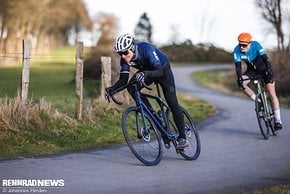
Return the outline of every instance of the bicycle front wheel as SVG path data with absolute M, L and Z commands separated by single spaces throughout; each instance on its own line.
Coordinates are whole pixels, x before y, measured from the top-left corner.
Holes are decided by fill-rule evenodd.
M 136 158 L 146 165 L 149 166 L 157 165 L 160 162 L 163 155 L 163 150 L 160 136 L 156 130 L 156 128 L 152 120 L 148 117 L 146 113 L 142 115 L 139 108 L 134 106 L 126 109 L 123 114 L 122 119 L 122 128 L 124 136 L 128 146 L 133 154 L 134 154 Z
M 258 94 L 255 101 L 255 108 L 258 124 L 262 135 L 265 140 L 269 139 L 269 131 L 270 123 L 267 117 L 267 116 L 264 104 L 265 104 L 264 102 L 261 94 Z
M 274 112 L 269 99 L 269 96 L 266 97 L 268 109 L 267 114 L 267 116 L 270 128 L 273 135 L 273 136 L 277 136 L 278 132 L 275 129 L 275 121 Z
M 181 156 L 188 160 L 194 160 L 198 158 L 200 154 L 201 148 L 201 144 L 198 132 L 197 131 L 195 124 L 190 115 L 182 106 L 181 108 L 184 118 L 184 127 L 186 138 L 186 139 L 188 142 L 189 146 L 184 149 L 185 150 L 178 152 L 182 155 Z M 170 111 L 168 116 L 169 120 L 170 127 L 171 133 L 173 132 L 177 133 L 178 131 L 174 121 L 173 118 L 172 112 Z

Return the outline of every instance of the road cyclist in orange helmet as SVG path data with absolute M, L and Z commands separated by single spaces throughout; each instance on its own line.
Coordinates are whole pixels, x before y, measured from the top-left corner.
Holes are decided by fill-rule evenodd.
M 275 130 L 279 130 L 282 129 L 282 124 L 280 112 L 280 108 L 279 101 L 276 94 L 274 74 L 271 63 L 268 56 L 267 56 L 266 52 L 259 42 L 252 40 L 252 34 L 244 32 L 238 36 L 238 45 L 234 49 L 234 60 L 237 77 L 237 83 L 240 88 L 243 89 L 244 93 L 254 100 L 256 99 L 256 95 L 252 89 L 247 85 L 251 82 L 248 78 L 252 78 L 258 75 L 261 75 L 266 85 L 266 89 L 270 95 L 271 104 L 273 108 L 274 112 L 275 122 Z M 245 62 L 247 67 L 246 71 L 242 74 L 242 62 Z

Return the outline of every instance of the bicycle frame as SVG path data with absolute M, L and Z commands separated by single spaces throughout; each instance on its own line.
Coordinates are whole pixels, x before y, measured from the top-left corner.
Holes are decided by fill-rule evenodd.
M 185 133 L 189 142 L 185 149 L 177 149 L 177 141 L 179 134 L 177 128 L 173 123 L 172 118 L 173 114 L 168 106 L 161 97 L 158 83 L 155 83 L 156 85 L 158 95 L 152 95 L 143 93 L 138 90 L 139 88 L 135 80 L 121 87 L 111 94 L 110 95 L 111 99 L 117 104 L 121 105 L 122 103 L 117 100 L 113 95 L 129 86 L 134 88 L 135 105 L 129 107 L 123 112 L 122 121 L 122 130 L 128 146 L 133 154 L 144 164 L 150 166 L 158 164 L 163 156 L 162 137 L 164 145 L 169 145 L 165 148 L 170 149 L 170 142 L 174 145 L 176 152 L 186 159 L 189 160 L 193 160 L 197 159 L 200 153 L 200 142 L 198 134 L 194 125 L 194 122 L 188 112 L 181 106 L 182 115 L 186 118 Z M 158 112 L 152 111 L 150 107 L 142 100 L 143 97 L 147 99 L 153 100 L 158 103 Z M 146 89 L 153 90 L 144 83 L 141 83 Z M 151 142 L 151 134 L 154 140 Z M 160 115 L 160 111 L 163 115 Z
M 267 119 L 271 119 L 270 110 L 269 112 L 268 103 L 268 99 L 267 101 L 268 96 L 267 92 L 264 86 L 265 85 L 262 79 L 261 78 L 260 76 L 258 79 L 254 79 L 254 81 L 253 81 L 257 89 L 257 94 L 261 94 L 262 98 L 261 101 L 262 99 L 263 106 L 266 113 Z
M 276 136 L 276 131 L 275 133 L 273 121 L 274 123 L 274 115 L 271 103 L 269 101 L 269 95 L 267 89 L 266 91 L 266 86 L 264 81 L 261 76 L 255 76 L 257 77 L 250 79 L 253 81 L 257 91 L 257 94 L 255 102 L 255 107 L 256 114 L 258 121 L 259 127 L 264 138 L 264 139 L 268 139 L 269 137 L 269 129 L 271 129 L 273 135 Z M 261 106 L 259 105 L 261 103 L 263 108 L 261 111 L 260 108 Z M 263 124 L 264 122 L 265 126 Z
M 159 106 L 161 111 L 165 114 L 165 112 L 164 107 L 168 107 L 167 106 L 162 100 L 159 87 L 157 83 L 156 85 L 157 91 L 157 96 L 155 96 L 148 94 L 143 93 L 138 91 L 137 87 L 135 84 L 134 87 L 135 87 L 136 105 L 140 110 L 142 118 L 142 121 L 146 129 L 148 129 L 146 125 L 144 112 L 146 112 L 148 116 L 152 119 L 155 125 L 163 136 L 164 136 L 171 140 L 177 139 L 178 135 L 179 134 L 172 134 L 167 131 L 167 127 L 169 127 L 168 121 L 166 120 L 166 129 L 165 127 L 163 127 L 161 123 L 156 116 L 154 116 L 144 102 L 142 101 L 141 96 L 142 96 L 156 100 Z M 138 123 L 137 121 L 137 127 L 139 131 Z M 142 132 L 138 131 L 138 135 L 139 134 Z

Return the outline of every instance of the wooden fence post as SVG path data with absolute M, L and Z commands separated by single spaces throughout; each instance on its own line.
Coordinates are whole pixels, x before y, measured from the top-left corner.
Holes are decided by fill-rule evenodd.
M 28 95 L 29 83 L 30 64 L 31 44 L 31 40 L 29 39 L 24 39 L 23 42 L 23 51 L 22 66 L 21 89 L 20 94 L 22 103 L 23 102 L 27 102 Z
M 75 77 L 76 87 L 76 119 L 80 119 L 82 118 L 82 114 L 83 94 L 83 42 L 77 42 L 76 55 L 76 73 Z
M 102 56 L 101 59 L 101 72 L 102 70 L 101 77 L 101 90 L 100 95 L 101 93 L 100 99 L 103 101 L 105 101 L 104 95 L 105 93 L 105 88 L 111 86 L 111 58 L 109 57 Z

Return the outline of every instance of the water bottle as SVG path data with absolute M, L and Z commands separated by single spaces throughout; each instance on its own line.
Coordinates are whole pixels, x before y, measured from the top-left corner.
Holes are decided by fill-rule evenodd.
M 164 127 L 165 129 L 166 125 L 166 124 L 164 112 L 160 111 L 158 111 L 158 115 L 161 122 L 162 127 Z

